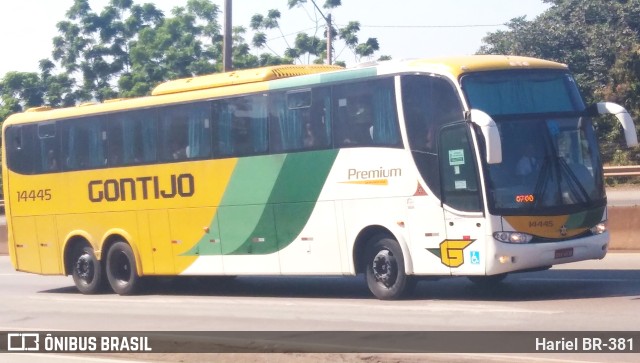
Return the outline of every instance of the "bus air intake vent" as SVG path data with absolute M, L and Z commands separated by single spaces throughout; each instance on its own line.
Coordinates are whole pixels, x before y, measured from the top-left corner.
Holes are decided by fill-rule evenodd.
M 224 73 L 219 73 L 196 77 L 187 78 L 170 81 L 158 85 L 152 92 L 153 96 L 163 95 L 221 87 L 267 81 L 298 76 L 319 73 L 341 70 L 344 67 L 332 65 L 280 65 L 274 66 L 244 70 L 240 70 Z

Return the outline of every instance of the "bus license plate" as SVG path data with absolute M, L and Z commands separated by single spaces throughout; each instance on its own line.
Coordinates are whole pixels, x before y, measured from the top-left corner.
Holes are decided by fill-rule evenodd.
M 573 256 L 573 248 L 565 248 L 563 249 L 559 249 L 555 251 L 555 259 L 571 257 Z

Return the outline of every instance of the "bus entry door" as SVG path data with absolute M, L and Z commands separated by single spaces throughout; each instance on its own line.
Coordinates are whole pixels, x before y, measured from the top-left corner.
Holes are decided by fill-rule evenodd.
M 466 123 L 458 123 L 441 129 L 439 146 L 441 183 L 441 193 L 444 212 L 444 219 L 446 230 L 446 237 L 441 243 L 440 247 L 441 261 L 450 268 L 452 275 L 485 274 L 485 230 L 484 225 L 485 221 L 477 165 L 469 127 Z

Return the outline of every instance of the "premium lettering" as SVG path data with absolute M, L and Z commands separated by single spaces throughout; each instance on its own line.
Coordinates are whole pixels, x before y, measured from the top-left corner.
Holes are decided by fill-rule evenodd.
M 348 180 L 363 180 L 384 178 L 397 177 L 402 176 L 402 169 L 398 168 L 388 169 L 381 167 L 379 169 L 367 170 L 348 169 Z
M 168 199 L 176 197 L 190 197 L 194 195 L 195 191 L 195 184 L 193 175 L 189 174 L 180 174 L 178 175 L 171 175 L 170 178 L 161 178 L 158 176 L 148 176 L 133 178 L 112 179 L 100 180 L 93 180 L 88 183 L 88 197 L 91 202 L 111 202 L 144 199 Z

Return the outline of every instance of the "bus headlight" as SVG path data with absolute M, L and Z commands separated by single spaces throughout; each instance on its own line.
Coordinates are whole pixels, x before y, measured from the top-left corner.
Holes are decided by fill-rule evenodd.
M 496 232 L 493 234 L 494 238 L 501 242 L 519 244 L 529 243 L 532 239 L 534 237 L 526 233 L 516 232 L 506 232 Z
M 590 229 L 593 234 L 596 235 L 601 234 L 607 231 L 607 226 L 606 222 L 603 222 L 599 223 Z

